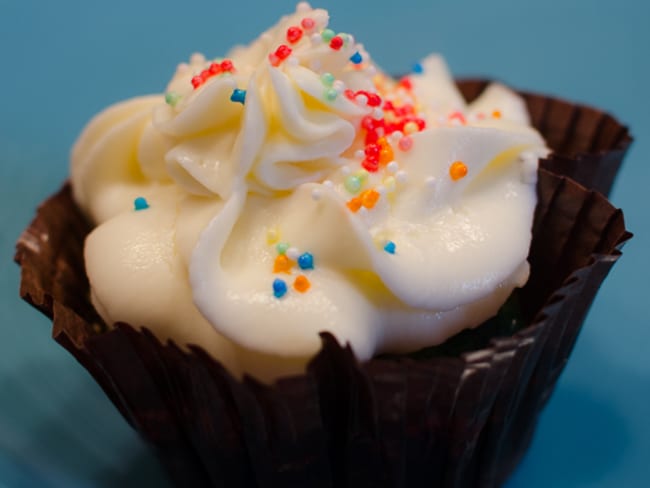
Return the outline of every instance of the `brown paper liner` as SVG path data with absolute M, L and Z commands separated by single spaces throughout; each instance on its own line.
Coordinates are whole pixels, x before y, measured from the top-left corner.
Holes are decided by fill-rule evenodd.
M 69 185 L 40 206 L 36 217 L 17 243 L 16 261 L 22 266 L 21 296 L 54 320 L 53 335 L 92 375 L 126 419 L 153 448 L 174 482 L 180 486 L 296 487 L 467 486 L 497 486 L 509 475 L 529 445 L 540 411 L 548 399 L 572 349 L 586 313 L 603 279 L 619 256 L 621 247 L 628 238 L 622 214 L 597 192 L 587 190 L 571 180 L 540 169 L 538 183 L 539 202 L 536 211 L 530 255 L 531 279 L 518 293 L 524 327 L 512 335 L 491 337 L 484 346 L 455 356 L 377 358 L 359 365 L 349 348 L 340 346 L 330 334 L 322 333 L 323 348 L 310 363 L 306 374 L 281 379 L 269 387 L 251 378 L 236 380 L 214 359 L 197 346 L 184 351 L 172 343 L 162 344 L 147 330 L 119 323 L 109 331 L 91 306 L 81 247 L 89 228 L 72 200 Z M 608 135 L 614 147 L 588 156 L 595 188 L 605 191 L 611 186 L 611 168 L 617 168 L 626 149 Z M 552 155 L 546 165 L 562 166 L 563 157 Z M 596 148 L 605 143 L 590 141 Z

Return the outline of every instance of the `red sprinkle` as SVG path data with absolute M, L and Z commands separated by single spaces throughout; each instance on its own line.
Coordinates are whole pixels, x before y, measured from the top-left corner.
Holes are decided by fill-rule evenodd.
M 201 76 L 197 76 L 199 75 L 192 77 L 191 82 L 192 84 L 195 89 L 202 85 L 204 81 Z
M 377 160 L 373 161 L 367 158 L 363 160 L 362 165 L 363 168 L 370 172 L 377 172 L 379 168 L 379 163 Z
M 307 18 L 303 18 L 301 22 L 301 26 L 306 30 L 308 30 L 312 29 L 315 25 L 315 21 L 311 18 L 305 17 Z
M 221 62 L 220 68 L 221 66 L 222 71 L 226 72 L 230 72 L 234 71 L 234 66 L 232 61 L 228 59 L 226 59 Z
M 272 65 L 276 67 L 285 59 L 291 54 L 292 50 L 290 47 L 283 44 L 278 47 L 274 53 L 269 54 L 269 59 Z
M 403 87 L 408 90 L 412 90 L 412 83 L 410 79 L 407 77 L 405 77 L 400 80 L 399 85 Z
M 212 62 L 209 68 L 210 73 L 214 75 L 216 75 L 220 74 L 222 70 L 221 66 L 217 63 Z
M 450 121 L 455 119 L 459 120 L 461 124 L 465 125 L 466 124 L 466 120 L 464 116 L 461 112 L 457 111 L 456 111 L 447 116 Z
M 287 41 L 292 44 L 293 44 L 297 42 L 302 38 L 303 32 L 301 28 L 296 26 L 292 26 L 288 28 L 286 35 Z
M 343 39 L 339 36 L 335 36 L 331 39 L 330 44 L 329 44 L 332 49 L 336 50 L 340 50 L 344 43 Z
M 353 90 L 349 89 L 345 89 L 344 92 L 345 97 L 351 100 L 353 100 L 355 95 Z

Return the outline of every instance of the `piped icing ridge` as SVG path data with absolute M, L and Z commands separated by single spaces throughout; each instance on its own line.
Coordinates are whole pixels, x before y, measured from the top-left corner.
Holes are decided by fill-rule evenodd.
M 123 321 L 148 327 L 164 336 L 203 345 L 234 370 L 248 370 L 242 350 L 283 357 L 309 357 L 320 348 L 319 331 L 331 331 L 340 342 L 349 342 L 360 360 L 381 352 L 404 352 L 439 343 L 460 330 L 478 325 L 495 313 L 515 287 L 524 285 L 528 274 L 527 257 L 534 209 L 537 157 L 548 152 L 540 135 L 531 128 L 523 101 L 505 86 L 493 84 L 469 106 L 460 96 L 442 59 L 434 54 L 415 65 L 412 73 L 398 81 L 378 70 L 366 50 L 351 35 L 331 30 L 327 12 L 300 3 L 298 8 L 248 46 L 234 48 L 226 57 L 209 60 L 198 54 L 179 66 L 164 95 L 138 98 L 115 105 L 97 116 L 85 129 L 72 152 L 72 182 L 77 202 L 97 226 L 87 240 L 85 257 L 95 305 L 107 322 Z

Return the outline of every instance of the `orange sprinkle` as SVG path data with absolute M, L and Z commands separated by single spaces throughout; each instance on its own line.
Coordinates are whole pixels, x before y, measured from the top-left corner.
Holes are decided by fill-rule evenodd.
M 494 110 L 492 113 L 492 117 L 496 119 L 500 119 L 502 115 L 500 111 L 498 110 Z
M 282 254 L 283 255 L 278 255 L 275 259 L 273 269 L 273 273 L 279 273 L 281 272 L 289 274 L 291 273 L 291 268 L 296 263 L 289 259 L 286 255 Z
M 466 176 L 468 171 L 467 166 L 461 161 L 456 161 L 451 164 L 449 170 L 449 174 L 452 180 L 456 181 Z
M 362 205 L 366 208 L 370 209 L 374 207 L 378 200 L 380 195 L 377 191 L 373 189 L 369 189 L 362 192 L 359 197 L 361 199 Z
M 379 158 L 379 164 L 387 164 L 394 159 L 394 154 L 393 150 L 391 146 L 383 136 L 382 138 L 378 139 L 377 143 L 380 147 Z
M 299 292 L 303 293 L 307 291 L 310 287 L 311 286 L 310 282 L 306 276 L 304 275 L 298 275 L 295 280 L 293 285 L 295 289 Z
M 347 202 L 347 206 L 351 211 L 356 213 L 361 207 L 362 205 L 362 201 L 360 197 L 355 197 L 353 198 Z

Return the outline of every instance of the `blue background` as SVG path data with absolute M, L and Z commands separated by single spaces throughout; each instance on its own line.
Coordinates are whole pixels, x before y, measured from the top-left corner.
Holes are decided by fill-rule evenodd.
M 199 0 L 185 3 L 170 1 L 0 0 L 0 333 L 0 486 L 139 486 L 147 479 L 150 485 L 166 486 L 160 467 L 82 368 L 49 338 L 49 322 L 18 299 L 18 268 L 11 262 L 15 240 L 32 217 L 37 203 L 56 190 L 67 176 L 69 148 L 88 118 L 109 104 L 135 95 L 162 91 L 176 64 L 198 50 L 211 57 L 223 54 L 234 43 L 247 42 L 295 5 L 293 1 L 261 2 L 242 0 L 227 3 Z M 650 176 L 649 114 L 650 65 L 648 61 L 650 8 L 645 0 L 599 1 L 552 0 L 525 2 L 514 0 L 426 2 L 378 0 L 369 4 L 332 0 L 322 4 L 331 11 L 333 29 L 353 33 L 389 73 L 406 72 L 415 60 L 434 50 L 443 53 L 457 76 L 482 75 L 499 78 L 514 86 L 596 105 L 616 115 L 631 127 L 636 140 L 611 195 L 615 205 L 624 208 L 628 226 L 636 234 L 600 292 L 559 386 L 543 415 L 531 449 L 507 487 L 642 487 L 650 484 L 650 351 L 648 183 Z

